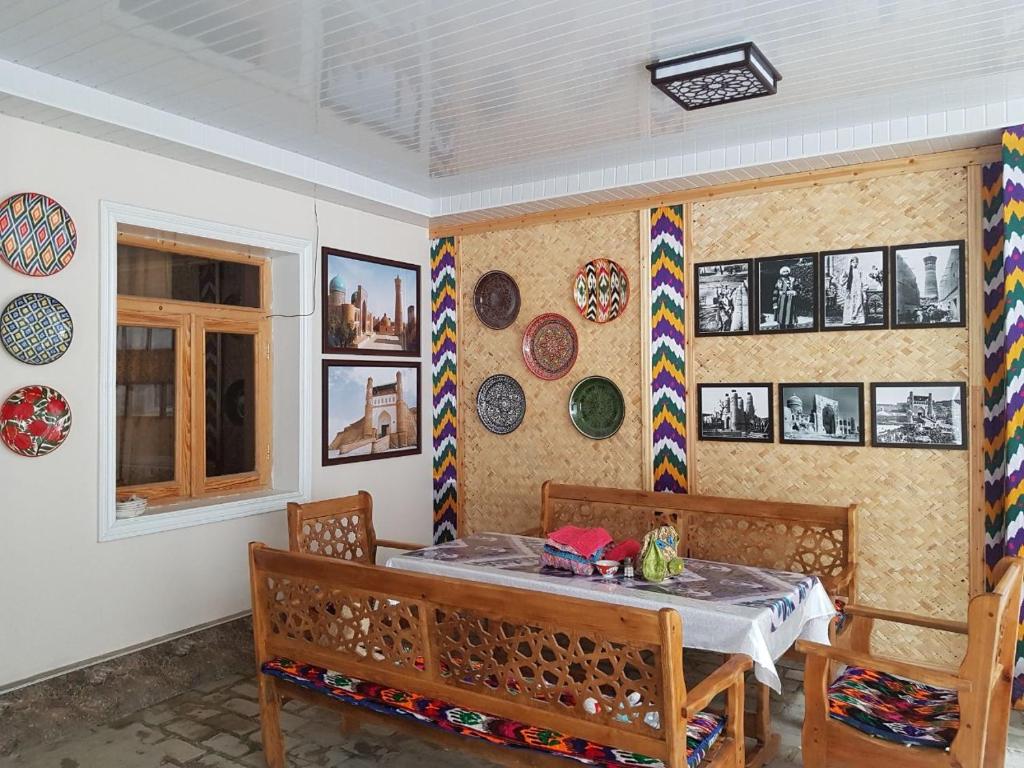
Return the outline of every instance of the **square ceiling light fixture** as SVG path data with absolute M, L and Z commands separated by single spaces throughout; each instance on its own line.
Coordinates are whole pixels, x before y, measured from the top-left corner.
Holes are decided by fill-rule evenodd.
M 749 42 L 651 64 L 646 67 L 651 73 L 651 83 L 687 110 L 691 110 L 775 94 L 781 76 L 754 43 Z

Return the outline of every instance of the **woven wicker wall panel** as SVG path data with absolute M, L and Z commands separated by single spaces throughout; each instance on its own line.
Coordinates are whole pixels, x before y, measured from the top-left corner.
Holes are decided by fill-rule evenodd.
M 507 330 L 495 331 L 485 327 L 471 310 L 461 312 L 459 334 L 460 453 L 463 461 L 461 535 L 482 530 L 517 531 L 538 525 L 540 489 L 543 480 L 636 488 L 642 487 L 643 415 L 640 322 L 641 300 L 631 300 L 622 316 L 604 325 L 591 322 L 580 316 L 573 299 L 573 280 L 579 265 L 596 258 L 614 259 L 626 270 L 633 293 L 640 292 L 640 231 L 636 213 L 462 236 L 460 243 L 460 307 L 472 307 L 472 292 L 477 279 L 488 270 L 502 269 L 518 282 L 523 304 L 517 319 Z M 559 312 L 573 323 L 579 338 L 579 357 L 569 374 L 557 381 L 541 381 L 524 366 L 521 349 L 523 331 L 532 319 L 543 312 Z M 572 387 L 587 375 L 606 375 L 618 385 L 626 401 L 626 418 L 620 430 L 610 439 L 593 441 L 578 433 L 568 418 L 568 400 Z M 476 416 L 475 397 L 481 382 L 494 373 L 512 374 L 523 386 L 527 402 L 525 420 L 517 430 L 501 437 L 487 431 Z
M 691 446 L 697 493 L 835 504 L 860 503 L 860 593 L 864 603 L 963 620 L 967 601 L 969 477 L 968 452 L 845 447 L 719 443 L 694 440 Z M 967 237 L 967 177 L 963 169 L 894 176 L 812 188 L 799 188 L 693 204 L 691 263 L 854 247 Z M 835 381 L 968 380 L 968 332 L 963 329 L 824 333 L 694 339 L 691 359 L 695 383 L 742 381 L 796 382 Z M 951 662 L 963 645 L 936 633 L 919 633 L 909 645 L 907 632 L 879 625 L 878 647 L 930 655 Z M 871 403 L 865 402 L 865 423 L 870 443 Z

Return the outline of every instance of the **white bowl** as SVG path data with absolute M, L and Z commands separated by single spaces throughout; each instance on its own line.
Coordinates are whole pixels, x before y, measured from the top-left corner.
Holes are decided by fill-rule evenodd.
M 128 500 L 115 502 L 115 511 L 117 519 L 122 519 L 138 517 L 144 513 L 148 507 L 148 500 L 144 497 L 133 495 Z

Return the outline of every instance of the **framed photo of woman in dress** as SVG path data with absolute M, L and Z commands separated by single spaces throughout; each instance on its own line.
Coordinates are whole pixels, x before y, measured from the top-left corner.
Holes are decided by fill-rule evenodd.
M 818 312 L 817 276 L 818 254 L 814 253 L 757 258 L 755 263 L 757 307 L 756 320 L 756 332 L 760 334 L 777 333 L 809 332 L 817 330 Z
M 821 330 L 828 331 L 884 329 L 888 327 L 888 304 L 886 295 L 887 277 L 887 248 L 883 246 L 820 252 L 819 263 L 821 307 Z

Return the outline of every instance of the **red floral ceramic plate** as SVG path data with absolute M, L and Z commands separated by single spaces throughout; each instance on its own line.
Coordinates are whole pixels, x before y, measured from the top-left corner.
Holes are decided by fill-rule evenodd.
M 559 379 L 568 373 L 576 361 L 578 350 L 578 339 L 574 328 L 568 319 L 558 314 L 548 312 L 533 319 L 525 331 L 523 342 L 523 355 L 526 366 L 533 374 L 542 379 L 549 380 Z
M 33 385 L 21 388 L 10 395 L 0 408 L 0 438 L 13 452 L 30 457 L 41 456 L 51 452 L 61 445 L 68 435 L 71 425 L 71 410 L 64 396 L 56 390 L 42 385 Z

